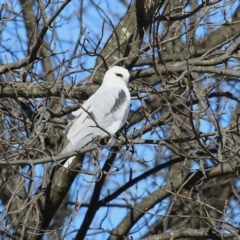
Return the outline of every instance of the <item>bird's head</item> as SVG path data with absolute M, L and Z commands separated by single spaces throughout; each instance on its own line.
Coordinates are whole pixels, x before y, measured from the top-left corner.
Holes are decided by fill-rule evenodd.
M 112 85 L 116 85 L 120 84 L 121 85 L 123 84 L 127 86 L 127 85 L 129 81 L 130 76 L 129 71 L 125 68 L 117 66 L 113 66 L 105 73 L 103 81 L 104 84 Z

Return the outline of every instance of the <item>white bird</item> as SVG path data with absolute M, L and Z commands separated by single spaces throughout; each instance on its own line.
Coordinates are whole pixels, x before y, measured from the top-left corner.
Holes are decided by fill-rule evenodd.
M 112 136 L 124 125 L 127 119 L 129 111 L 131 98 L 127 86 L 129 81 L 130 75 L 127 69 L 118 66 L 114 66 L 105 73 L 102 84 L 98 90 L 87 100 L 83 103 L 81 108 L 71 114 L 77 117 L 67 125 L 66 131 L 68 143 L 61 153 L 65 153 L 73 151 L 78 151 L 96 138 L 100 139 Z M 65 167 L 69 166 L 74 157 L 71 157 L 64 165 Z

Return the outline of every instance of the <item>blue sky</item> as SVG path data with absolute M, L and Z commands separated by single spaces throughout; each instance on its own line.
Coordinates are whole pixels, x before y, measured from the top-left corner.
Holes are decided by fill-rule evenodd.
M 56 26 L 53 35 L 49 30 L 48 39 L 51 43 L 52 49 L 56 43 L 56 51 L 68 51 L 53 58 L 53 62 L 57 65 L 64 59 L 69 59 L 71 56 L 77 41 L 80 31 L 84 32 L 80 39 L 81 44 L 85 37 L 96 43 L 101 35 L 102 30 L 103 20 L 105 17 L 106 21 L 104 28 L 104 36 L 99 48 L 103 47 L 106 41 L 112 32 L 112 28 L 102 10 L 108 13 L 107 17 L 116 25 L 126 10 L 125 6 L 117 1 L 95 1 L 96 5 L 101 8 L 98 9 L 88 1 L 84 1 L 83 8 L 83 15 L 81 16 L 79 11 L 80 7 L 80 1 L 74 0 L 67 6 L 54 23 Z M 142 146 L 140 145 L 135 147 L 136 153 L 133 158 L 129 152 L 126 152 L 113 164 L 119 167 L 125 158 L 124 168 L 121 171 L 112 173 L 108 176 L 106 184 L 103 189 L 101 199 L 111 193 L 117 188 L 129 181 L 129 175 L 131 170 L 133 178 L 139 175 L 148 168 L 154 167 L 156 163 L 164 162 L 169 153 L 165 148 L 156 156 L 154 146 Z M 0 51 L 2 57 L 1 62 L 6 63 L 13 62 L 26 56 L 27 51 L 26 36 L 23 21 L 18 21 L 12 25 L 11 21 L 6 22 L 0 22 L 2 29 Z M 138 183 L 110 203 L 122 205 L 126 203 L 123 198 L 130 199 L 135 198 L 137 203 L 140 201 L 158 188 L 152 182 L 153 178 L 160 185 L 164 184 L 167 171 L 161 173 L 150 177 Z M 103 206 L 98 212 L 92 223 L 89 234 L 98 232 L 100 226 L 106 230 L 111 230 L 122 220 L 129 210 L 120 207 L 116 207 L 111 210 Z M 69 76 L 64 80 L 69 82 L 72 78 L 78 82 L 87 78 L 95 65 L 95 57 L 91 57 L 84 55 L 81 46 L 78 44 L 77 54 L 82 56 L 72 61 L 72 68 Z M 82 174 L 79 174 L 73 184 L 70 193 L 72 202 L 76 201 L 84 203 L 88 203 L 90 199 L 93 187 L 92 181 L 96 181 L 95 177 Z M 148 229 L 143 225 L 147 222 L 150 225 L 164 213 L 168 201 L 167 198 L 164 202 L 160 203 L 148 212 L 157 214 L 155 217 L 147 215 L 142 219 L 133 227 L 133 231 L 137 229 L 132 235 L 134 239 L 138 239 Z M 72 239 L 76 234 L 75 230 L 79 228 L 87 208 L 81 207 L 73 218 L 69 228 L 65 227 L 62 232 L 68 231 L 65 239 Z M 93 161 L 89 161 L 84 164 L 85 169 L 93 171 L 98 170 L 99 166 L 95 166 Z M 160 137 L 164 137 L 163 132 L 158 134 L 144 134 L 142 138 L 158 139 Z M 219 14 L 215 14 L 211 20 L 220 24 L 224 23 L 221 11 Z M 208 123 L 202 121 L 200 131 L 205 132 L 212 130 Z M 199 27 L 196 32 L 197 36 L 201 37 L 208 32 L 205 27 Z M 227 117 L 229 115 L 230 107 L 236 103 L 229 100 L 225 109 Z M 232 6 L 226 9 L 227 16 L 231 16 L 236 6 Z M 17 0 L 11 4 L 16 13 L 20 10 Z M 41 176 L 44 168 L 40 165 L 36 167 L 37 176 Z M 94 237 L 105 239 L 109 235 L 105 233 L 100 233 Z M 36 64 L 35 69 L 36 72 L 42 73 L 42 69 L 41 64 Z M 106 150 L 102 150 L 103 157 L 100 165 L 102 166 L 106 157 Z M 220 123 L 224 126 L 228 126 L 228 120 L 223 118 Z M 9 18 L 13 15 L 3 11 L 3 17 Z M 139 104 L 136 100 L 131 108 L 136 109 Z M 143 123 L 133 126 L 140 129 Z M 74 207 L 70 206 L 69 208 L 75 215 Z M 81 70 L 81 64 L 89 71 Z M 69 218 L 66 218 L 66 226 L 68 226 Z M 48 8 L 57 7 L 56 3 Z M 147 161 L 140 163 L 137 160 L 143 161 L 143 159 Z M 91 46 L 87 45 L 88 49 L 92 50 Z M 94 239 L 90 234 L 89 239 Z M 219 104 L 213 102 L 213 105 Z M 129 132 L 133 131 L 132 127 Z M 200 167 L 197 164 L 196 168 Z M 105 219 L 102 223 L 103 218 Z

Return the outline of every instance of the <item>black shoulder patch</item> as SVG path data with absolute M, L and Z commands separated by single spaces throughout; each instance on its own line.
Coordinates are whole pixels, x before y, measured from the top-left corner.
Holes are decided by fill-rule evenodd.
M 127 96 L 124 90 L 121 90 L 118 95 L 118 97 L 115 102 L 111 110 L 110 109 L 110 113 L 113 112 L 117 111 L 119 107 L 123 104 L 127 97 Z

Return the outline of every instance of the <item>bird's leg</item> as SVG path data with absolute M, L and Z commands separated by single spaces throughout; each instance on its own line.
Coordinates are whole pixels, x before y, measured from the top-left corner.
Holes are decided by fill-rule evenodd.
M 101 145 L 107 145 L 110 139 L 110 138 L 111 137 L 107 136 L 103 138 L 102 141 L 103 144 Z
M 101 146 L 107 146 L 105 147 L 114 146 L 112 145 L 116 142 L 114 140 L 116 139 L 113 137 L 107 136 L 103 138 L 102 138 L 99 143 L 100 143 Z

